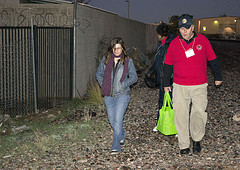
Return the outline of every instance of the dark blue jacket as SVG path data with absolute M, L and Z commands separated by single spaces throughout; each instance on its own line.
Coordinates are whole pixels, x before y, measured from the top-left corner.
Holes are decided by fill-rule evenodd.
M 156 53 L 155 60 L 155 65 L 157 73 L 157 81 L 160 89 L 161 88 L 163 87 L 162 83 L 163 81 L 163 69 L 164 63 L 168 48 L 171 42 L 175 37 L 173 34 L 170 34 L 167 38 L 165 42 L 161 47 L 162 48 L 157 48 L 160 50 Z

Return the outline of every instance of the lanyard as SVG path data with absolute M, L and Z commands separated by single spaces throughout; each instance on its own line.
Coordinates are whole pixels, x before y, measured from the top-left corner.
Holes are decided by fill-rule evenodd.
M 186 52 L 186 50 L 183 45 L 181 41 L 181 39 L 179 39 L 180 42 L 185 52 Z M 189 49 L 193 49 L 194 43 L 195 45 L 195 39 L 194 37 L 194 41 L 192 47 L 192 48 Z

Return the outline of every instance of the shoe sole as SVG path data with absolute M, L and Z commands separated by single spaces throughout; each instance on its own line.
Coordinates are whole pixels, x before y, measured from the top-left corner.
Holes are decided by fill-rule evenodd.
M 202 151 L 193 151 L 193 154 L 198 154 Z
M 180 154 L 183 155 L 189 155 L 190 153 L 190 149 L 187 150 L 181 151 L 180 150 Z
M 120 153 L 117 151 L 113 151 L 112 150 L 111 155 L 116 155 Z

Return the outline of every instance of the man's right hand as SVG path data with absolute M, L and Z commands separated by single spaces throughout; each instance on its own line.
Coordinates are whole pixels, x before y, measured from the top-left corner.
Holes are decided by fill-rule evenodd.
M 164 87 L 164 91 L 166 92 L 170 92 L 171 91 L 171 87 Z

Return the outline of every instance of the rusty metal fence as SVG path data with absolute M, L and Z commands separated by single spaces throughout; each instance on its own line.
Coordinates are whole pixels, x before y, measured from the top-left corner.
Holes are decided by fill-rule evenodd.
M 72 99 L 72 74 L 73 28 L 45 27 L 0 27 L 0 114 L 8 114 L 12 116 L 22 115 L 36 111 L 34 110 L 51 108 L 60 103 Z
M 34 36 L 35 43 L 36 73 L 37 95 L 38 107 L 43 108 L 47 107 L 48 108 L 53 107 L 60 103 L 72 98 L 72 72 L 73 50 L 73 28 L 61 28 L 43 27 L 39 27 L 35 29 Z

